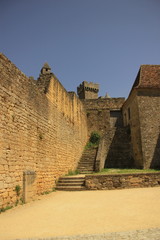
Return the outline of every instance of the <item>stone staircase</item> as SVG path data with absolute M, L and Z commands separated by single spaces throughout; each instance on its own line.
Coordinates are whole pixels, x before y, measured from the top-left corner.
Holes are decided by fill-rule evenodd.
M 71 191 L 80 191 L 85 190 L 85 175 L 77 175 L 73 176 L 67 176 L 59 178 L 59 180 L 56 187 L 56 190 Z
M 82 174 L 86 174 L 93 173 L 95 169 L 95 161 L 97 153 L 97 148 L 92 148 L 88 149 L 84 150 L 84 151 L 80 160 L 78 164 L 77 170 Z
M 95 161 L 97 152 L 97 148 L 89 148 L 91 149 L 84 150 L 84 151 L 80 160 L 78 164 L 77 170 L 79 171 L 81 175 L 67 176 L 59 178 L 59 180 L 56 186 L 56 190 L 71 191 L 81 191 L 86 189 L 85 186 L 85 175 L 82 174 L 86 174 L 93 173 L 95 169 Z

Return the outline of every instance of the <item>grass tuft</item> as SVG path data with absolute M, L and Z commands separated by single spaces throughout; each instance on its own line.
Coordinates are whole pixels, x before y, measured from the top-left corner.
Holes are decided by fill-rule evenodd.
M 99 172 L 95 174 L 115 174 L 128 173 L 132 173 L 130 174 L 135 173 L 149 173 L 156 172 L 160 172 L 160 169 L 119 169 L 109 168 L 105 168 L 103 169 Z
M 12 206 L 7 206 L 4 208 L 0 208 L 0 213 L 4 212 L 14 207 Z
M 80 174 L 79 170 L 73 170 L 75 171 L 70 170 L 69 170 L 67 175 L 66 173 L 66 176 L 70 176 Z

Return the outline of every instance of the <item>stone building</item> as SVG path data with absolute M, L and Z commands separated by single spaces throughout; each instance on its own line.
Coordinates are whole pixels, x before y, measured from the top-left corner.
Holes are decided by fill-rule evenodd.
M 16 203 L 23 196 L 25 201 L 32 199 L 35 195 L 50 191 L 54 188 L 59 177 L 77 168 L 90 134 L 95 131 L 99 132 L 101 136 L 95 163 L 95 170 L 97 171 L 104 167 L 124 167 L 151 168 L 160 168 L 160 65 L 143 65 L 140 69 L 134 84 L 127 100 L 123 98 L 111 98 L 107 95 L 103 98 L 98 98 L 99 85 L 94 83 L 89 83 L 85 81 L 77 88 L 79 97 L 73 92 L 67 92 L 53 73 L 48 63 L 45 63 L 41 70 L 39 77 L 36 81 L 32 78 L 26 76 L 9 60 L 2 54 L 0 54 L 0 114 L 1 112 L 0 124 L 0 208 Z M 16 195 L 16 186 L 20 186 L 20 195 Z
M 138 168 L 160 168 L 160 65 L 142 65 L 139 71 L 128 98 L 123 105 L 122 110 L 123 112 L 124 126 L 127 126 L 130 135 L 132 148 L 132 153 L 135 165 Z
M 98 160 L 103 164 L 97 169 L 104 167 L 119 167 L 152 168 L 160 168 L 160 65 L 142 65 L 139 71 L 130 93 L 127 99 L 121 98 L 107 98 L 90 97 L 89 92 L 92 94 L 92 90 L 93 83 L 88 83 L 88 93 L 87 98 L 81 89 L 80 96 L 81 100 L 83 103 L 87 113 L 87 121 L 89 133 L 96 131 L 101 133 L 102 137 L 103 147 L 100 148 L 100 153 L 101 159 Z
M 82 84 L 79 85 L 79 87 L 77 87 L 77 93 L 80 99 L 94 99 L 98 98 L 99 86 L 99 84 L 91 83 L 93 82 L 88 83 L 87 81 L 83 81 Z
M 88 87 L 87 92 L 87 97 L 85 97 L 85 93 L 86 89 L 84 88 L 79 92 L 78 90 L 77 93 L 81 99 L 86 110 L 88 131 L 89 135 L 93 132 L 98 132 L 101 136 L 101 140 L 99 146 L 95 166 L 96 164 L 95 170 L 98 171 L 104 167 L 113 168 L 120 168 L 133 167 L 133 161 L 131 153 L 131 146 L 128 135 L 127 130 L 123 123 L 122 107 L 125 102 L 125 98 L 111 98 L 107 96 L 98 98 L 98 96 L 93 98 L 92 93 L 92 89 L 93 83 L 88 83 L 87 86 Z

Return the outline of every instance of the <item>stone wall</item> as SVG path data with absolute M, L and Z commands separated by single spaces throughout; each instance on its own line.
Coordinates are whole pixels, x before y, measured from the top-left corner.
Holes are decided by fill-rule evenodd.
M 129 167 L 133 167 L 133 161 L 131 153 L 131 149 L 130 138 L 127 132 L 127 128 L 123 127 L 123 118 L 121 108 L 124 103 L 125 99 L 123 98 L 98 98 L 100 99 L 84 100 L 82 101 L 86 109 L 89 134 L 94 131 L 99 132 L 101 136 L 101 140 L 98 149 L 98 153 L 96 159 L 95 170 L 98 171 L 105 167 L 110 167 L 108 168 L 115 167 L 122 167 L 120 168 Z
M 156 187 L 160 186 L 160 172 L 156 172 L 158 173 L 147 173 L 131 174 L 127 174 L 101 175 L 86 175 L 85 180 L 85 185 L 88 191 L 89 190 L 109 190 L 118 189 L 131 188 L 150 187 Z
M 160 89 L 134 89 L 131 93 L 129 97 L 123 106 L 123 117 L 125 126 L 128 126 L 128 132 L 130 133 L 131 145 L 132 146 L 131 151 L 134 161 L 135 167 L 140 168 L 160 168 L 160 159 L 159 161 L 160 153 L 160 114 L 159 116 L 160 110 Z
M 132 91 L 131 95 L 129 97 L 124 104 L 122 109 L 123 113 L 124 124 L 127 128 L 128 126 L 128 133 L 130 137 L 131 147 L 131 154 L 134 160 L 134 166 L 137 168 L 143 168 L 144 163 L 143 162 L 142 144 L 141 141 L 141 130 L 139 113 L 140 113 L 138 104 L 138 100 L 136 91 Z
M 105 164 L 105 168 L 133 168 L 134 166 L 133 158 L 131 152 L 131 148 L 130 137 L 127 131 L 127 128 L 123 127 L 116 127 L 118 128 L 114 128 L 107 132 L 105 136 L 105 143 L 107 154 Z
M 46 191 L 51 191 L 59 177 L 71 170 L 75 170 L 87 140 L 87 123 L 85 111 L 81 102 L 74 93 L 68 93 L 56 78 L 52 76 L 46 90 L 46 95 L 41 91 L 32 80 L 28 78 L 13 64 L 7 59 L 4 55 L 0 54 L 0 111 L 1 115 L 0 128 L 1 128 L 0 137 L 0 207 L 14 204 L 17 199 L 15 188 L 16 185 L 21 186 L 20 199 L 23 195 L 23 171 L 32 171 L 36 173 L 36 194 L 40 194 Z
M 120 111 L 121 108 L 125 100 L 124 98 L 100 98 L 96 99 L 90 99 L 82 100 L 83 103 L 85 107 L 87 114 L 87 118 L 88 128 L 89 134 L 94 131 L 100 132 L 102 136 L 110 127 L 111 127 L 113 122 L 110 113 L 111 115 L 111 111 Z
M 134 163 L 133 158 L 131 152 L 131 148 L 130 137 L 128 133 L 128 128 L 124 127 L 114 127 L 107 131 L 101 139 L 99 144 L 97 156 L 96 161 L 96 171 L 99 171 L 104 168 L 132 168 L 134 167 Z
M 139 90 L 138 93 L 138 99 L 139 113 L 141 132 L 142 150 L 143 154 L 144 168 L 160 168 L 160 90 L 152 89 L 154 90 L 149 89 L 151 90 Z

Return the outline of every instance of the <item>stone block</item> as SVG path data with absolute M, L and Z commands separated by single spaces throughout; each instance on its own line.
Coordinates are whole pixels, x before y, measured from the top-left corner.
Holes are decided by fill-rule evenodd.
M 4 187 L 4 182 L 2 181 L 0 181 L 0 189 L 3 189 Z

